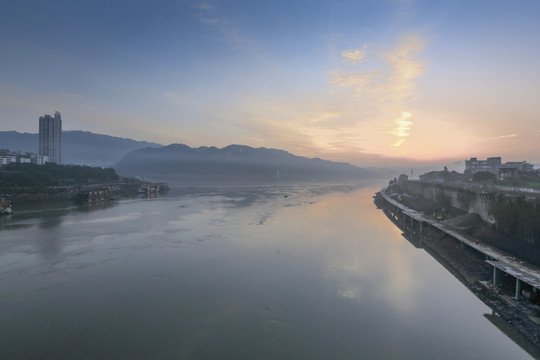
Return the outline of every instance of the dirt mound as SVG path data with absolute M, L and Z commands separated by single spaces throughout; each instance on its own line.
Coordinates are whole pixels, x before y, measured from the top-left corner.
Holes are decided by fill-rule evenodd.
M 434 209 L 438 207 L 437 203 L 433 201 L 420 196 L 410 196 L 405 194 L 400 196 L 399 201 L 406 206 L 415 210 L 431 215 Z

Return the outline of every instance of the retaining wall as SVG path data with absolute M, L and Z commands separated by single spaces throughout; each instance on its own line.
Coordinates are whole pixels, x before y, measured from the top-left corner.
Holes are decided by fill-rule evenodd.
M 444 197 L 448 199 L 451 206 L 471 213 L 476 213 L 480 215 L 483 220 L 494 224 L 494 219 L 489 214 L 489 204 L 486 193 L 478 192 L 468 189 L 439 184 L 435 184 L 409 180 L 402 182 L 403 188 L 409 193 L 413 195 L 420 195 L 427 199 L 439 201 Z

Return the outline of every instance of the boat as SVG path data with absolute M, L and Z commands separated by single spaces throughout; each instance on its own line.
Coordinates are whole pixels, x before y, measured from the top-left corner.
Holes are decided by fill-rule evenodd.
M 157 183 L 157 191 L 160 192 L 166 192 L 170 189 L 167 183 L 163 183 Z
M 108 189 L 95 189 L 93 190 L 79 191 L 75 197 L 75 202 L 82 203 L 91 203 L 111 200 L 110 193 Z
M 0 215 L 8 215 L 13 213 L 12 207 L 12 203 L 10 197 L 12 196 L 8 195 L 0 195 Z
M 158 191 L 158 187 L 156 185 L 148 184 L 147 185 L 143 185 L 138 188 L 138 194 L 150 194 L 155 193 Z

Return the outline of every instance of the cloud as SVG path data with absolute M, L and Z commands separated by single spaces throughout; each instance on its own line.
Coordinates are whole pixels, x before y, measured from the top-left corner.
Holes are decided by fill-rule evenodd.
M 409 136 L 413 123 L 410 119 L 413 113 L 402 110 L 410 108 L 411 104 L 419 98 L 415 81 L 425 72 L 425 64 L 417 58 L 425 47 L 426 43 L 420 36 L 412 34 L 408 34 L 401 37 L 395 47 L 375 54 L 370 61 L 370 67 L 366 68 L 362 63 L 367 60 L 365 53 L 358 53 L 358 57 L 362 56 L 362 61 L 354 63 L 357 67 L 352 70 L 339 70 L 332 72 L 331 84 L 337 88 L 352 89 L 349 101 L 357 104 L 358 111 L 365 114 L 364 119 L 373 119 L 377 117 L 379 125 L 383 128 L 390 128 L 389 133 L 399 138 L 392 141 L 392 148 L 400 147 L 405 141 L 405 137 Z M 369 114 L 359 108 L 369 103 L 373 104 L 377 107 Z M 342 52 L 342 57 L 357 59 L 357 53 L 352 51 Z
M 206 10 L 210 11 L 214 9 L 213 8 L 210 4 L 206 3 L 199 3 L 198 6 L 201 10 Z
M 396 119 L 396 122 L 397 126 L 394 132 L 395 135 L 399 137 L 406 137 L 410 135 L 409 132 L 411 125 L 413 125 L 413 122 L 409 120 L 412 116 L 412 114 L 408 112 L 402 112 L 400 117 Z
M 359 95 L 378 96 L 385 100 L 404 100 L 410 97 L 416 97 L 416 85 L 415 80 L 421 76 L 425 71 L 425 67 L 424 63 L 418 60 L 418 56 L 425 47 L 425 41 L 417 35 L 408 34 L 401 37 L 397 46 L 390 50 L 381 52 L 372 59 L 372 67 L 369 71 L 362 67 L 355 70 L 344 71 L 340 70 L 332 73 L 333 77 L 331 83 L 340 87 L 355 86 Z M 341 53 L 346 59 L 354 58 L 354 54 L 350 51 Z M 364 56 L 362 52 L 362 63 L 364 60 Z M 350 57 L 343 55 L 348 53 Z M 356 62 L 358 66 L 361 62 Z
M 374 78 L 382 76 L 382 73 L 378 70 L 369 71 L 363 72 L 354 72 L 339 70 L 333 72 L 333 76 L 330 83 L 338 87 L 354 87 L 358 95 L 362 94 L 365 95 L 373 95 L 378 92 L 377 88 L 374 86 L 375 82 Z
M 347 63 L 352 65 L 359 64 L 365 61 L 366 57 L 366 50 L 367 46 L 365 44 L 362 49 L 363 50 L 357 50 L 359 49 L 353 50 L 343 51 L 341 54 L 343 58 L 341 62 Z
M 250 51 L 254 46 L 253 42 L 248 39 L 247 37 L 242 35 L 239 29 L 231 19 L 225 16 L 221 16 L 218 9 L 206 3 L 202 3 L 200 4 L 195 4 L 196 12 L 195 17 L 203 24 L 209 27 L 215 31 L 221 39 L 223 41 L 235 48 L 245 51 Z
M 420 53 L 425 47 L 425 40 L 416 35 L 410 34 L 402 36 L 402 37 L 398 46 L 388 52 L 384 52 L 380 55 L 393 67 L 392 80 L 398 82 L 403 85 L 413 81 L 421 75 L 423 74 L 425 66 L 423 62 L 417 60 L 417 58 Z
M 378 51 L 360 52 L 354 50 L 338 51 L 345 61 L 328 73 L 327 91 L 275 94 L 271 98 L 268 94 L 260 95 L 255 91 L 248 97 L 244 92 L 226 111 L 231 124 L 239 129 L 251 139 L 253 146 L 280 147 L 297 154 L 311 157 L 315 156 L 358 163 L 368 156 L 376 156 L 388 158 L 403 156 L 403 145 L 414 132 L 413 114 L 416 110 L 413 104 L 419 96 L 415 83 L 424 72 L 424 64 L 417 59 L 426 43 L 417 36 L 407 35 L 398 39 L 394 45 Z
M 406 140 L 402 138 L 400 139 L 399 139 L 393 144 L 391 145 L 394 147 L 400 147 L 405 141 Z
M 498 139 L 503 139 L 514 138 L 519 136 L 519 134 L 509 134 L 507 135 L 503 135 L 491 138 L 490 140 L 493 141 L 500 140 Z
M 410 131 L 411 126 L 415 123 L 409 120 L 412 116 L 411 112 L 406 112 L 402 112 L 400 117 L 395 120 L 396 127 L 392 133 L 399 138 L 392 146 L 395 147 L 400 147 L 405 141 L 406 137 L 410 136 Z

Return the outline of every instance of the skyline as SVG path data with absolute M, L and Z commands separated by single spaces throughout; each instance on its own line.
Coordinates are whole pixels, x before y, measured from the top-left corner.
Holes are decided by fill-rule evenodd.
M 1 129 L 36 133 L 39 116 L 61 111 L 65 130 L 81 130 L 165 144 L 183 143 L 193 147 L 236 144 L 283 149 L 300 156 L 317 157 L 364 166 L 382 166 L 426 162 L 434 163 L 499 156 L 509 160 L 539 162 L 540 120 L 540 69 L 535 62 L 540 54 L 539 2 L 532 1 L 483 1 L 436 4 L 426 1 L 341 2 L 323 1 L 272 2 L 216 1 L 198 2 L 164 1 L 157 4 L 120 1 L 114 3 L 57 1 L 46 4 L 32 0 L 8 3 L 0 16 L 2 54 L 0 67 L 7 70 L 0 79 Z

